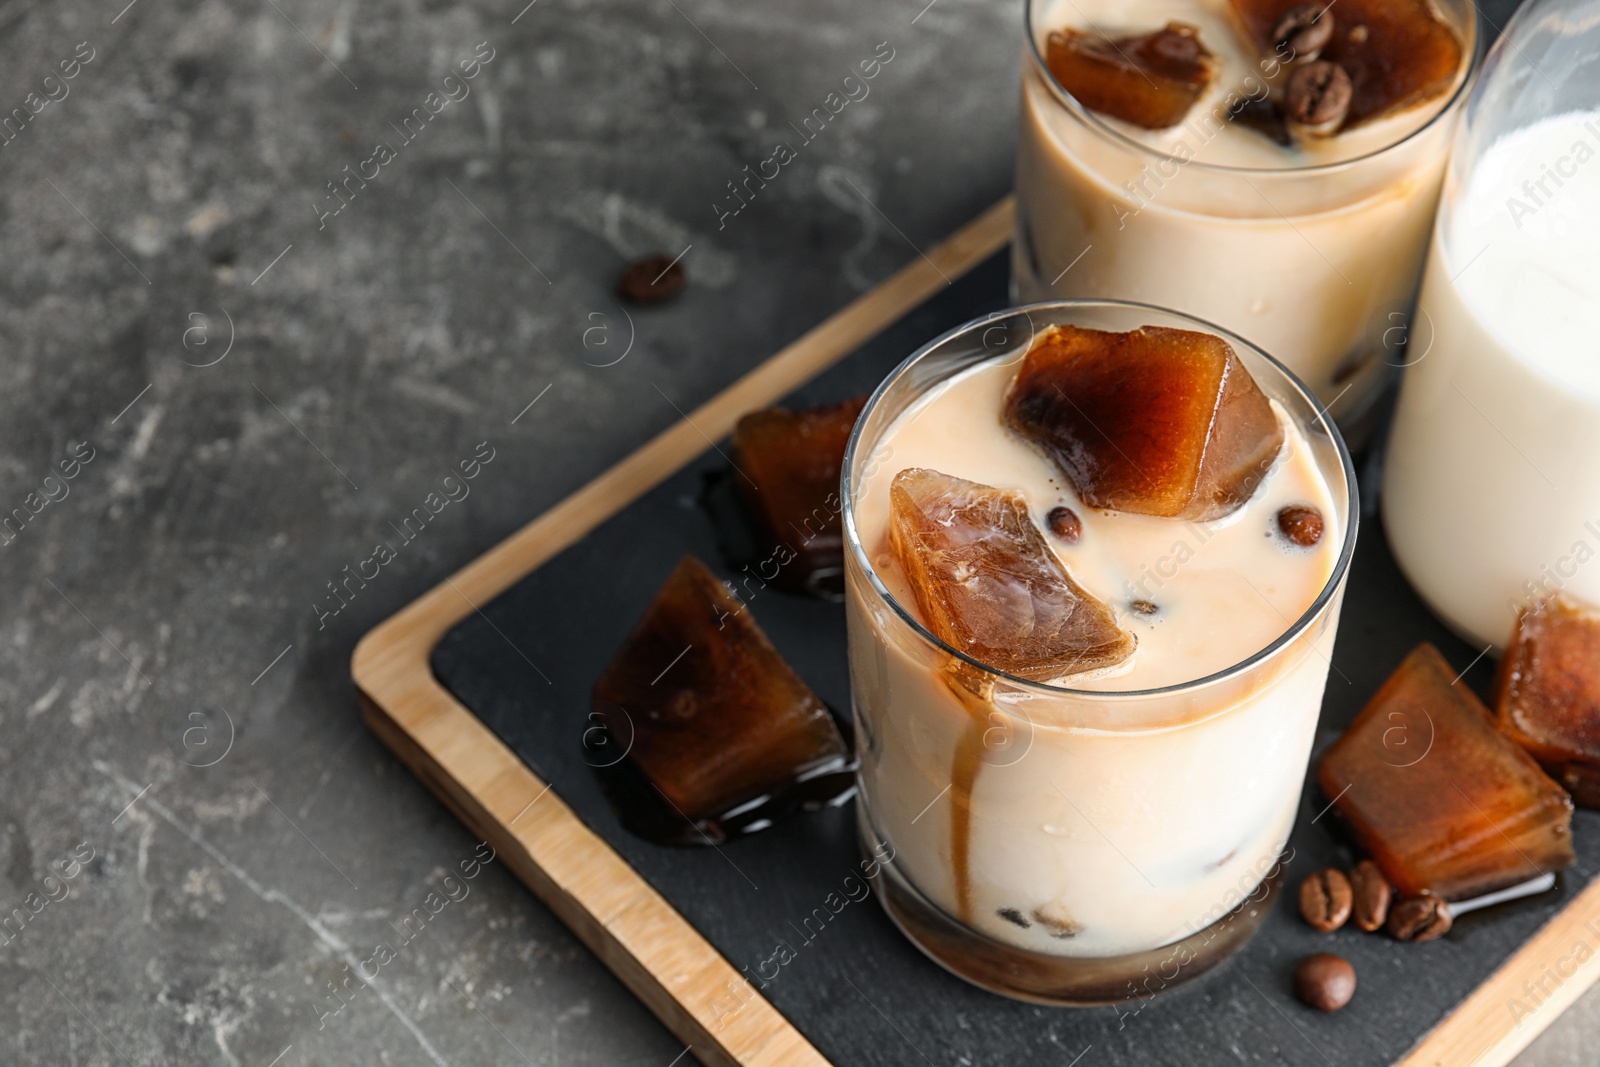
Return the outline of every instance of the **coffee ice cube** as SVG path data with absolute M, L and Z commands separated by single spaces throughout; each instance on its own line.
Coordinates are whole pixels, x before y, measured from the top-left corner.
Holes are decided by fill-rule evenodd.
M 1039 681 L 1116 665 L 1132 653 L 1137 639 L 1119 626 L 1111 610 L 1075 582 L 1038 530 L 1021 495 L 930 470 L 914 468 L 899 472 L 891 484 L 890 543 L 896 559 L 909 580 L 923 621 L 943 641 L 983 664 L 1004 673 Z
M 698 559 L 687 555 L 676 567 L 592 690 L 592 710 L 631 764 L 680 817 L 677 825 L 709 840 L 722 840 L 736 816 L 742 824 L 769 808 L 786 806 L 802 793 L 812 801 L 821 778 L 835 783 L 834 792 L 849 785 L 848 750 L 829 711 L 781 657 L 740 601 Z
M 1087 108 L 1151 130 L 1170 127 L 1182 121 L 1216 74 L 1213 57 L 1202 44 L 1196 27 L 1180 22 L 1170 22 L 1158 31 L 1115 38 L 1070 28 L 1048 35 L 1045 62 L 1058 83 Z
M 841 468 L 849 437 L 867 398 L 861 396 L 836 404 L 795 412 L 778 406 L 747 414 L 738 422 L 732 438 L 732 461 L 742 500 L 756 521 L 765 542 L 765 558 L 754 562 L 763 578 L 795 591 L 814 591 L 828 577 L 842 573 L 843 536 L 839 493 Z
M 1600 807 L 1600 613 L 1562 598 L 1520 612 L 1511 642 L 1501 662 L 1495 687 L 1499 727 L 1527 751 L 1585 807 Z
M 1572 800 L 1524 751 L 1497 730 L 1492 716 L 1432 645 L 1424 643 L 1413 650 L 1321 760 L 1318 779 L 1358 841 L 1402 897 L 1430 892 L 1450 902 L 1478 896 L 1566 867 L 1574 861 L 1570 827 Z
M 1334 19 L 1334 32 L 1318 50 L 1316 58 L 1338 64 L 1351 79 L 1352 97 L 1341 128 L 1348 128 L 1431 101 L 1453 88 L 1462 68 L 1464 46 L 1460 34 L 1440 16 L 1431 0 L 1340 0 L 1324 8 Z M 1297 0 L 1232 0 L 1235 11 L 1261 52 L 1293 59 L 1292 53 L 1281 52 L 1274 34 L 1286 14 L 1297 5 Z
M 1025 357 L 1004 402 L 1005 423 L 1043 449 L 1061 468 L 1085 503 L 1093 507 L 1201 521 L 1218 518 L 1240 508 L 1266 476 L 1284 441 L 1284 432 L 1270 403 L 1226 341 L 1208 333 L 1150 326 L 1123 333 L 1057 325 L 1040 335 Z

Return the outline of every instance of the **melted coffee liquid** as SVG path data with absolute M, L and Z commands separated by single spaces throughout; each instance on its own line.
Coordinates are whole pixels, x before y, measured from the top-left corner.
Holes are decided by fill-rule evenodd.
M 594 771 L 603 792 L 622 827 L 639 838 L 661 845 L 692 847 L 720 845 L 728 840 L 761 831 L 796 814 L 840 806 L 855 797 L 857 765 L 850 722 L 830 706 L 830 711 L 846 742 L 847 757 L 807 767 L 791 778 L 771 784 L 767 792 L 739 803 L 730 811 L 692 817 L 675 807 L 630 759 L 614 755 L 625 750 L 603 726 L 589 726 L 580 740 L 586 762 Z
M 720 553 L 728 568 L 744 578 L 751 578 L 791 593 L 834 602 L 843 602 L 843 539 L 836 536 L 816 536 L 801 544 L 802 551 L 775 542 L 751 513 L 739 490 L 736 473 L 726 467 L 704 473 L 698 502 L 712 523 Z M 789 558 L 787 563 L 777 567 L 777 560 Z
M 971 922 L 970 836 L 972 791 L 983 763 L 986 736 L 990 727 L 990 716 L 996 713 L 993 705 L 972 693 L 958 682 L 952 682 L 951 689 L 961 700 L 970 716 L 955 750 L 951 772 L 951 852 L 954 884 L 957 896 L 958 919 L 964 923 Z

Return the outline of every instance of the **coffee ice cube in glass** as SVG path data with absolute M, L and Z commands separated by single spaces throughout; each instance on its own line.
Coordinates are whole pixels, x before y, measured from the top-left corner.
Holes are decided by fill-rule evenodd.
M 1111 666 L 1131 655 L 1137 639 L 1119 626 L 1111 610 L 1076 582 L 1044 540 L 1021 495 L 925 469 L 900 471 L 891 485 L 890 543 L 898 563 L 910 580 L 917 605 L 933 632 L 948 644 L 981 663 L 1021 678 L 1044 680 Z
M 1200 521 L 1217 519 L 1239 508 L 1268 474 L 1285 438 L 1270 402 L 1225 340 L 1214 334 L 1164 327 L 1146 327 L 1121 333 L 1058 325 L 1039 337 L 1025 357 L 1005 403 L 1005 422 L 1053 457 L 1086 504 L 1099 508 Z
M 1113 38 L 1068 27 L 1049 36 L 1045 53 L 1048 66 L 1062 86 L 1090 109 L 1152 130 L 1174 126 L 1183 120 L 1215 75 L 1211 57 L 1194 27 L 1180 22 L 1171 22 L 1154 32 Z
M 1339 0 L 1326 6 L 1324 16 L 1334 19 L 1333 37 L 1319 50 L 1317 58 L 1337 63 L 1350 77 L 1353 91 L 1350 106 L 1341 128 L 1346 129 L 1431 101 L 1454 88 L 1463 60 L 1463 44 L 1460 34 L 1438 15 L 1431 0 Z M 1272 39 L 1277 22 L 1300 0 L 1233 0 L 1234 9 L 1263 54 L 1276 54 L 1278 42 Z

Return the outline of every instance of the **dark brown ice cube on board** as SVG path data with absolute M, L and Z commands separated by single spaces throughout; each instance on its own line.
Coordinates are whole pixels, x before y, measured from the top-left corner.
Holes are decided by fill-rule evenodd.
M 779 576 L 778 585 L 795 590 L 810 590 L 824 576 L 842 572 L 843 535 L 839 493 L 842 462 L 850 434 L 867 398 L 859 397 L 836 404 L 796 412 L 775 406 L 741 417 L 732 437 L 732 460 L 741 496 L 766 541 L 767 557 Z
M 1026 355 L 1005 400 L 1004 419 L 1010 427 L 1042 448 L 1061 468 L 1085 502 L 1095 507 L 1201 521 L 1225 516 L 1246 502 L 1269 471 L 1285 437 L 1270 403 L 1226 341 L 1207 333 L 1148 326 L 1125 334 L 1058 325 L 1040 336 Z
M 922 620 L 937 637 L 983 664 L 1008 674 L 1040 681 L 1113 665 L 1131 655 L 1137 639 L 1118 625 L 1110 609 L 1076 583 L 1044 541 L 1021 495 L 929 470 L 914 468 L 896 474 L 891 486 L 890 543 L 896 558 L 911 584 Z
M 680 562 L 594 687 L 592 709 L 618 743 L 627 748 L 627 760 L 687 821 L 713 827 L 721 816 L 765 796 L 778 796 L 798 783 L 845 766 L 848 751 L 828 710 L 783 660 L 744 607 L 701 562 L 690 555 Z
M 1113 38 L 1068 27 L 1047 37 L 1046 64 L 1059 85 L 1088 108 L 1151 130 L 1181 123 L 1214 76 L 1215 66 L 1195 27 L 1172 21 L 1159 31 Z
M 1363 847 L 1403 897 L 1430 892 L 1446 900 L 1458 901 L 1515 885 L 1573 863 L 1570 798 L 1529 756 L 1497 730 L 1490 712 L 1464 684 L 1454 684 L 1455 673 L 1434 646 L 1424 643 L 1411 652 L 1320 762 L 1318 781 Z
M 1453 88 L 1464 61 L 1464 44 L 1458 32 L 1441 18 L 1430 0 L 1340 0 L 1329 7 L 1336 26 L 1331 39 L 1319 50 L 1318 58 L 1336 63 L 1349 75 L 1354 93 L 1342 127 L 1346 129 L 1433 100 Z M 1274 52 L 1273 31 L 1278 21 L 1299 0 L 1233 0 L 1234 10 L 1263 54 Z
M 1520 613 L 1510 646 L 1502 660 L 1495 688 L 1499 728 L 1525 749 L 1584 806 L 1600 808 L 1600 613 L 1561 599 Z

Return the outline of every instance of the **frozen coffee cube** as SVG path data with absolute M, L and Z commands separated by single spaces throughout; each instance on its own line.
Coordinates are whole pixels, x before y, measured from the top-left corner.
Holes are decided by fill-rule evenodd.
M 797 412 L 776 406 L 746 415 L 739 421 L 732 437 L 732 461 L 736 469 L 735 479 L 748 512 L 755 518 L 766 543 L 768 566 L 757 568 L 765 577 L 769 566 L 779 574 L 778 584 L 794 589 L 810 589 L 822 574 L 838 574 L 842 569 L 842 525 L 839 493 L 842 461 L 854 425 L 867 398 L 859 397 L 841 403 Z
M 1521 883 L 1573 863 L 1570 829 L 1572 800 L 1524 751 L 1497 730 L 1492 716 L 1431 644 L 1414 649 L 1320 762 L 1319 785 L 1336 805 L 1358 841 L 1402 897 L 1430 893 L 1449 901 L 1462 900 Z
M 1501 662 L 1497 683 L 1497 707 L 1499 727 L 1532 755 L 1586 807 L 1600 807 L 1600 613 L 1562 599 L 1520 613 L 1511 644 Z
M 1345 129 L 1425 103 L 1453 89 L 1463 64 L 1463 42 L 1458 32 L 1441 18 L 1431 0 L 1340 0 L 1323 8 L 1322 18 L 1333 20 L 1333 35 L 1318 49 L 1317 58 L 1338 64 L 1350 78 L 1352 96 L 1341 127 Z M 1299 0 L 1233 0 L 1234 9 L 1262 52 L 1297 59 L 1274 38 L 1285 17 Z
M 928 628 L 943 641 L 985 665 L 1011 675 L 1042 681 L 1117 664 L 1132 654 L 1137 639 L 1118 625 L 1110 608 L 1079 586 L 1047 545 L 1020 494 L 971 482 L 932 470 L 913 468 L 898 473 L 891 484 L 890 545 L 910 583 L 921 615 Z
M 1026 355 L 1006 398 L 1003 417 L 1010 427 L 1042 448 L 1060 467 L 1085 503 L 1101 508 L 1201 521 L 1226 516 L 1248 500 L 1270 469 L 1285 437 L 1271 404 L 1225 340 L 1207 333 L 1148 326 L 1124 334 L 1062 325 L 1042 333 Z
M 1182 121 L 1215 75 L 1213 56 L 1203 47 L 1196 27 L 1171 21 L 1162 29 L 1148 33 L 1114 38 L 1070 28 L 1048 35 L 1045 63 L 1060 86 L 1088 108 L 1150 130 L 1174 126 Z
M 796 785 L 845 768 L 848 751 L 827 708 L 786 664 L 744 607 L 700 561 L 690 555 L 680 562 L 594 687 L 591 707 L 635 768 L 686 820 L 715 829 L 717 820 L 764 798 L 777 799 Z

